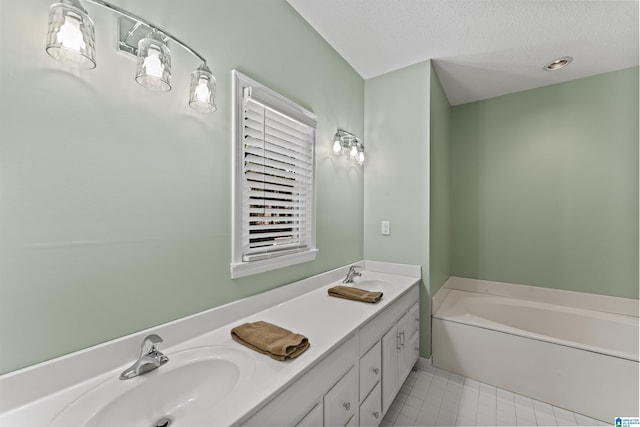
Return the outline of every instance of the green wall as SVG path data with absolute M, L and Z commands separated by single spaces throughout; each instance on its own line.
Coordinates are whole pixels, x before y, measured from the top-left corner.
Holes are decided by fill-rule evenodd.
M 430 161 L 429 165 L 430 175 L 430 230 L 429 234 L 430 256 L 430 294 L 434 295 L 451 275 L 451 232 L 450 187 L 449 171 L 450 167 L 450 126 L 451 108 L 436 72 L 432 66 L 430 84 Z
M 451 115 L 451 200 L 453 236 L 452 247 L 452 275 L 631 298 L 638 298 L 638 67 L 453 107 Z
M 171 32 L 205 56 L 217 79 L 217 113 L 201 116 L 187 107 L 189 73 L 200 64 L 173 44 L 173 90 L 165 94 L 143 89 L 134 82 L 135 58 L 115 52 L 114 15 L 96 6 L 85 4 L 96 25 L 97 69 L 90 71 L 68 70 L 44 53 L 49 0 L 16 1 L 0 0 L 0 197 L 0 374 L 191 314 L 363 259 L 363 169 L 330 155 L 331 139 L 337 127 L 364 135 L 364 80 L 284 1 L 229 0 L 174 2 L 167 0 L 113 1 Z M 317 113 L 317 232 L 317 261 L 238 280 L 230 280 L 231 234 L 231 71 L 234 67 Z
M 173 51 L 173 90 L 168 93 L 149 92 L 134 83 L 135 59 L 114 51 L 114 16 L 100 7 L 86 5 L 96 25 L 98 67 L 91 71 L 67 70 L 43 51 L 49 1 L 0 2 L 0 236 L 0 374 L 239 299 L 365 258 L 421 265 L 421 355 L 430 356 L 430 296 L 441 287 L 448 274 L 638 298 L 638 68 L 450 108 L 429 61 L 365 81 L 284 1 L 218 0 L 195 4 L 165 0 L 113 1 L 173 33 L 207 57 L 217 80 L 217 112 L 209 116 L 192 112 L 186 102 L 189 73 L 200 64 L 176 46 Z M 231 232 L 231 71 L 234 67 L 305 106 L 318 115 L 317 179 L 318 259 L 313 262 L 237 280 L 230 280 Z M 331 138 L 338 127 L 365 137 L 367 164 L 364 170 L 330 154 Z M 380 236 L 381 220 L 391 220 L 391 236 Z
M 430 295 L 428 290 L 429 270 L 429 170 L 429 89 L 431 66 L 427 61 L 367 80 L 365 84 L 365 141 L 367 152 L 367 164 L 365 169 L 364 224 L 364 259 L 420 265 L 422 269 L 421 300 L 421 355 L 430 356 Z M 390 236 L 381 236 L 381 220 L 390 220 Z

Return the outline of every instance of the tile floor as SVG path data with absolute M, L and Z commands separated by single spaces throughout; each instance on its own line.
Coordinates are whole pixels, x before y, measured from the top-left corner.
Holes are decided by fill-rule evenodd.
M 433 367 L 427 370 L 412 371 L 401 389 L 382 422 L 381 426 L 605 426 L 609 424 L 538 401 L 486 384 Z

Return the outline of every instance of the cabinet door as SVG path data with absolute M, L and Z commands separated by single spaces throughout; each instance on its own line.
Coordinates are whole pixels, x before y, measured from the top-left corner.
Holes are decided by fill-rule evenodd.
M 415 320 L 416 312 L 413 310 L 409 310 L 398 323 L 398 332 L 400 345 L 399 366 L 399 381 L 401 385 L 406 379 L 417 360 L 417 352 L 415 348 L 416 344 L 416 340 L 419 336 L 415 328 Z
M 354 414 L 358 406 L 357 390 L 356 375 L 355 368 L 351 368 L 345 376 L 324 396 L 324 417 L 325 425 L 332 426 L 345 426 L 350 419 Z
M 395 325 L 383 336 L 382 341 L 382 405 L 383 413 L 386 413 L 400 388 L 398 364 L 399 362 L 399 352 L 400 348 L 399 341 L 398 330 Z

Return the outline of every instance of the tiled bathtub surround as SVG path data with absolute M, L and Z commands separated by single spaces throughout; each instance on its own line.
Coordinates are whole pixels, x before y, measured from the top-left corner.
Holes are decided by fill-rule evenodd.
M 412 371 L 383 421 L 381 426 L 606 426 L 610 424 L 539 401 L 434 367 L 429 366 L 424 370 Z

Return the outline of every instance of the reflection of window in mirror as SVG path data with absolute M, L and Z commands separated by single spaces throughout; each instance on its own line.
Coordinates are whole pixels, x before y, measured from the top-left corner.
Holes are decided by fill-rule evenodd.
M 314 260 L 317 252 L 315 245 L 315 185 L 314 181 L 316 116 L 302 107 L 270 89 L 234 70 L 234 153 L 232 187 L 233 207 L 232 221 L 233 225 L 231 277 L 237 278 Z

